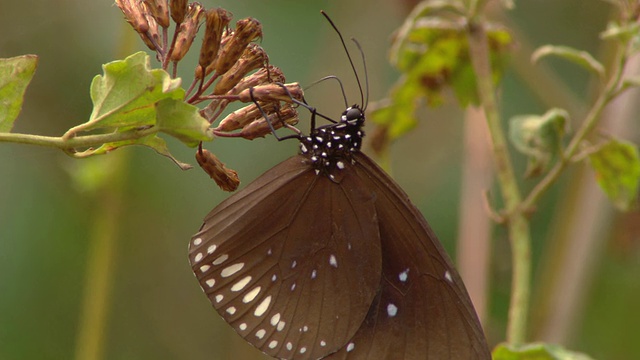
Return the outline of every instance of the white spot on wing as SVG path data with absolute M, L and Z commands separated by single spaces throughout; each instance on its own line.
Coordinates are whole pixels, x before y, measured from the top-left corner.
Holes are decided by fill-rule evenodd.
M 282 321 L 279 321 L 277 325 L 277 331 L 282 331 L 286 325 L 286 322 Z
M 231 315 L 235 314 L 236 310 L 237 309 L 233 306 L 230 307 L 226 309 L 227 310 L 225 311 Z
M 209 246 L 206 253 L 211 254 L 216 250 L 217 246 L 218 245 L 212 244 L 214 245 Z
M 198 262 L 202 260 L 203 258 L 203 254 L 201 253 L 199 253 L 195 256 L 194 261 L 197 262 Z
M 197 246 L 201 244 L 202 242 L 202 238 L 198 237 L 199 238 L 195 238 L 193 241 L 193 244 Z
M 212 267 L 209 265 L 204 265 L 200 267 L 200 271 L 203 273 L 209 270 Z
M 206 283 L 210 289 L 211 288 L 215 285 L 215 279 L 213 278 L 206 280 Z
M 257 338 L 262 339 L 266 334 L 266 333 L 265 329 L 261 329 L 257 331 L 255 335 Z
M 257 286 L 246 294 L 243 298 L 243 301 L 245 304 L 250 302 L 254 300 L 257 297 L 261 290 L 261 286 Z
M 350 352 L 354 350 L 355 346 L 356 345 L 352 342 L 348 344 L 347 348 L 347 352 Z
M 277 280 L 277 276 L 278 275 L 274 274 L 271 279 L 273 283 L 274 282 Z
M 268 344 L 270 345 L 268 345 L 270 349 L 274 349 L 277 346 L 278 342 L 279 341 L 273 340 Z
M 315 270 L 313 270 L 311 275 L 311 279 L 315 279 L 317 276 L 317 271 Z
M 398 275 L 399 280 L 402 282 L 406 282 L 408 278 L 408 274 L 410 269 L 408 268 L 406 269 Z
M 237 282 L 231 287 L 231 291 L 236 292 L 237 292 L 245 288 L 247 284 L 251 281 L 252 277 L 251 276 L 247 276 Z
M 219 265 L 226 261 L 229 257 L 228 254 L 223 254 L 214 260 L 212 264 L 215 265 Z
M 302 354 L 305 353 L 307 349 L 306 347 L 302 347 L 299 351 L 301 355 Z
M 220 303 L 224 298 L 225 297 L 221 294 L 217 294 L 219 295 L 216 295 L 215 299 L 217 303 Z
M 291 351 L 293 347 L 292 343 L 290 342 L 289 341 L 286 345 L 287 350 Z
M 323 339 L 320 343 L 321 347 L 325 347 L 326 345 L 326 343 Z
M 244 267 L 245 263 L 237 263 L 224 268 L 221 272 L 221 276 L 224 277 L 228 277 L 233 275 L 239 271 Z
M 453 280 L 451 275 L 449 271 L 450 270 L 446 270 L 444 276 L 444 277 L 448 282 L 453 283 Z
M 293 291 L 294 291 L 296 287 L 296 283 L 293 283 L 291 286 L 290 290 Z
M 246 323 L 242 323 L 239 325 L 239 329 L 243 331 L 247 329 L 247 325 Z
M 332 254 L 329 259 L 329 261 L 330 265 L 336 268 L 338 267 L 338 265 L 337 261 L 336 256 Z
M 294 269 L 297 265 L 297 261 L 294 260 L 291 265 L 291 269 Z
M 387 312 L 389 317 L 395 317 L 397 314 L 398 309 L 396 305 L 392 303 L 389 303 L 387 306 Z
M 267 310 L 269 307 L 271 300 L 271 295 L 269 295 L 257 306 L 254 312 L 254 315 L 258 317 L 263 315 Z
M 276 326 L 280 320 L 280 316 L 281 317 L 280 313 L 276 313 L 271 319 L 270 322 L 272 326 Z

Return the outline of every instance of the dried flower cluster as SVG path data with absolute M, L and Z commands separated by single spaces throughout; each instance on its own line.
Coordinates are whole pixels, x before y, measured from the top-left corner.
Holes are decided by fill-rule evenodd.
M 185 0 L 116 0 L 116 4 L 123 12 L 127 20 L 149 48 L 154 51 L 164 70 L 173 65 L 172 74 L 176 76 L 178 63 L 183 59 L 190 49 L 201 25 L 205 25 L 203 40 L 194 74 L 194 79 L 186 93 L 185 102 L 202 105 L 201 115 L 213 124 L 231 102 L 236 101 L 250 104 L 224 117 L 214 130 L 215 135 L 223 137 L 241 137 L 249 140 L 264 136 L 281 127 L 291 127 L 299 122 L 293 99 L 302 100 L 304 94 L 297 83 L 285 84 L 285 77 L 280 69 L 269 64 L 266 52 L 253 41 L 262 38 L 262 30 L 260 22 L 252 18 L 237 20 L 234 30 L 229 27 L 233 15 L 223 8 L 206 9 L 198 2 L 189 3 Z M 223 190 L 232 191 L 236 189 L 239 182 L 236 172 L 227 168 L 211 153 L 199 147 L 197 157 L 198 163 L 216 182 Z M 176 24 L 173 36 L 169 42 L 169 30 L 172 21 Z

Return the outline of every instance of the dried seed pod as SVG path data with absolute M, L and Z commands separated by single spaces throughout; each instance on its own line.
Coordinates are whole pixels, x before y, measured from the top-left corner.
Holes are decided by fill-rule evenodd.
M 157 51 L 160 46 L 161 40 L 157 20 L 152 16 L 150 12 L 145 12 L 145 17 L 148 23 L 148 31 L 144 33 L 139 34 L 145 44 L 153 51 Z
M 262 36 L 262 30 L 260 22 L 258 20 L 251 18 L 245 18 L 247 19 L 242 19 L 237 22 L 235 31 L 231 34 L 231 38 L 221 48 L 215 64 L 215 71 L 219 74 L 224 74 L 233 66 L 243 53 L 248 44 L 252 41 Z
M 286 80 L 282 70 L 277 67 L 272 65 L 268 65 L 267 67 L 263 68 L 252 74 L 241 79 L 232 89 L 228 91 L 228 94 L 236 95 L 249 88 L 271 83 L 276 82 L 280 83 L 284 83 Z
M 303 96 L 303 92 L 298 83 L 290 83 L 288 84 L 272 84 L 260 85 L 252 88 L 253 90 L 253 98 L 250 96 L 251 88 L 244 90 L 238 94 L 238 100 L 242 102 L 251 102 L 255 99 L 257 101 L 279 101 L 292 102 L 292 98 L 299 100 L 302 100 Z
M 222 190 L 231 192 L 236 190 L 240 182 L 236 171 L 229 169 L 212 153 L 205 149 L 202 149 L 196 152 L 196 159 L 201 168 L 211 177 Z
M 270 65 L 248 76 L 241 79 L 238 84 L 229 90 L 227 94 L 236 95 L 247 89 L 260 85 L 271 83 L 273 81 L 282 83 L 286 81 L 284 75 L 281 70 L 277 67 Z M 213 99 L 201 112 L 203 117 L 207 118 L 211 123 L 215 120 L 214 116 L 219 109 L 224 109 L 231 100 L 225 99 Z
M 221 132 L 229 132 L 241 129 L 252 122 L 263 117 L 263 114 L 255 104 L 251 104 L 235 111 L 225 117 L 214 130 Z M 276 102 L 271 102 L 267 103 L 259 103 L 265 113 L 270 114 L 276 110 Z
M 218 81 L 212 94 L 219 95 L 226 93 L 236 85 L 246 75 L 250 72 L 261 67 L 264 67 L 268 60 L 268 57 L 265 51 L 257 44 L 249 44 L 246 48 L 241 57 Z
M 184 20 L 187 12 L 188 6 L 188 0 L 170 0 L 170 9 L 171 17 L 176 24 L 181 24 Z
M 159 25 L 165 28 L 170 27 L 169 13 L 168 4 L 168 0 L 144 0 L 144 2 L 151 13 Z
M 268 115 L 268 118 L 275 130 L 276 130 L 284 126 L 284 124 L 291 125 L 296 125 L 299 120 L 297 112 L 291 105 L 287 104 L 277 112 Z M 239 136 L 249 140 L 252 140 L 259 137 L 264 137 L 272 132 L 265 118 L 262 117 L 245 126 L 239 134 Z
M 173 61 L 179 61 L 185 56 L 194 40 L 204 14 L 202 5 L 198 3 L 190 3 L 188 9 L 188 11 L 184 20 L 180 25 L 172 52 L 170 58 Z
M 136 0 L 116 0 L 116 5 L 120 8 L 124 15 L 127 22 L 130 23 L 135 30 L 136 31 L 141 34 L 145 34 L 148 30 L 148 23 L 144 15 L 145 12 L 142 3 Z
M 211 9 L 206 11 L 206 27 L 202 46 L 199 59 L 199 65 L 196 69 L 196 78 L 202 78 L 208 75 L 213 69 L 207 67 L 214 62 L 218 53 L 221 43 L 221 41 L 224 30 L 228 25 L 232 18 L 232 14 L 226 10 L 221 8 Z M 204 75 L 202 69 L 206 69 Z

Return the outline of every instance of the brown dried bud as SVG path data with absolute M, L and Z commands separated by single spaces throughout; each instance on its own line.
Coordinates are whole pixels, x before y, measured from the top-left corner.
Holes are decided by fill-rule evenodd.
M 202 46 L 199 59 L 199 71 L 201 72 L 203 68 L 208 70 L 205 74 L 196 77 L 201 78 L 208 75 L 213 69 L 208 69 L 207 67 L 214 62 L 218 53 L 221 43 L 221 41 L 224 30 L 228 25 L 232 18 L 232 14 L 224 9 L 220 8 L 215 9 L 210 9 L 206 11 L 206 27 Z
M 160 42 L 160 35 L 157 21 L 149 12 L 145 12 L 145 17 L 148 23 L 148 31 L 144 33 L 139 34 L 143 41 L 151 50 L 156 51 L 159 46 Z
M 270 65 L 265 68 L 263 68 L 252 74 L 241 79 L 238 84 L 227 93 L 231 95 L 236 95 L 249 88 L 269 83 L 273 81 L 282 82 L 286 81 L 284 75 L 281 70 L 277 67 Z M 225 99 L 213 99 L 202 111 L 203 116 L 212 122 L 218 109 L 224 109 L 231 100 Z
M 179 28 L 170 58 L 173 61 L 180 61 L 185 56 L 193 42 L 204 14 L 201 4 L 197 3 L 190 3 L 186 17 L 179 27 Z
M 169 13 L 168 4 L 168 0 L 144 0 L 144 2 L 151 13 L 151 14 L 155 19 L 159 25 L 165 28 L 170 27 Z
M 258 20 L 251 18 L 245 18 L 247 19 L 242 19 L 237 22 L 235 31 L 231 35 L 231 39 L 222 46 L 215 64 L 215 71 L 219 74 L 224 74 L 233 66 L 243 53 L 248 44 L 252 41 L 262 36 L 262 30 L 260 22 Z
M 218 80 L 214 89 L 213 94 L 218 95 L 225 94 L 236 85 L 246 75 L 250 72 L 261 67 L 264 67 L 269 58 L 266 53 L 258 44 L 249 44 L 246 48 L 240 59 Z
M 236 190 L 240 182 L 236 171 L 229 169 L 213 154 L 205 149 L 203 149 L 196 152 L 196 159 L 201 168 L 211 177 L 222 190 L 231 192 Z
M 252 74 L 241 79 L 228 93 L 232 95 L 236 95 L 249 88 L 274 82 L 284 83 L 286 80 L 282 71 L 277 66 L 269 65 L 265 68 L 263 68 Z
M 171 17 L 175 22 L 177 24 L 181 24 L 184 20 L 187 12 L 188 4 L 188 0 L 170 0 L 170 9 Z
M 137 0 L 116 0 L 116 5 L 120 8 L 124 15 L 127 22 L 129 22 L 136 31 L 141 34 L 145 34 L 148 30 L 148 24 L 146 19 L 144 15 L 145 13 L 143 5 Z
M 284 124 L 293 125 L 297 124 L 299 120 L 297 112 L 292 106 L 287 104 L 281 108 L 279 112 L 272 113 L 268 117 L 274 129 L 276 130 L 284 126 Z M 266 119 L 263 117 L 256 120 L 244 127 L 240 134 L 240 136 L 246 139 L 251 140 L 259 137 L 263 137 L 271 133 L 271 129 L 268 124 Z
M 242 102 L 252 102 L 251 94 L 251 89 L 253 89 L 253 98 L 257 101 L 279 101 L 292 102 L 292 98 L 299 100 L 302 100 L 303 96 L 303 92 L 298 83 L 292 83 L 283 85 L 275 84 L 269 84 L 256 86 L 252 88 L 244 90 L 238 94 L 239 99 L 238 100 Z
M 218 127 L 214 129 L 215 131 L 226 132 L 234 131 L 242 128 L 254 121 L 263 118 L 263 114 L 255 104 L 251 104 L 235 111 L 225 117 L 220 123 Z M 260 106 L 265 113 L 270 114 L 276 110 L 276 103 L 271 102 L 269 103 L 261 103 Z

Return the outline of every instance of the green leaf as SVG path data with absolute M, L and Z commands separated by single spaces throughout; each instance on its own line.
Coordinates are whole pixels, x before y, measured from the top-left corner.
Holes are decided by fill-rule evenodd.
M 517 150 L 528 157 L 528 167 L 526 172 L 526 176 L 534 176 L 538 175 L 546 170 L 554 156 L 559 155 L 562 150 L 562 140 L 566 132 L 566 128 L 569 121 L 569 115 L 565 110 L 553 108 L 541 116 L 535 115 L 523 115 L 514 117 L 510 119 L 509 128 L 509 137 L 511 142 Z
M 180 140 L 189 146 L 193 147 L 197 146 L 200 141 L 206 141 L 211 140 L 213 136 L 210 130 L 210 123 L 200 115 L 198 108 L 192 105 L 186 103 L 181 100 L 169 99 L 165 99 L 157 103 L 156 107 L 157 115 L 157 124 L 160 131 L 168 134 Z
M 589 155 L 589 159 L 592 167 L 595 171 L 596 179 L 599 185 L 617 208 L 623 211 L 627 211 L 635 204 L 638 193 L 638 187 L 640 179 L 640 160 L 637 147 L 632 143 L 620 140 L 611 140 L 603 146 L 597 151 Z
M 168 73 L 161 69 L 150 69 L 149 62 L 149 56 L 143 52 L 139 52 L 126 58 L 103 65 L 104 75 L 99 75 L 94 78 L 91 87 L 91 96 L 94 108 L 89 121 L 70 130 L 72 134 L 82 131 L 88 131 L 98 129 L 111 129 L 122 127 L 134 128 L 154 125 L 156 120 L 156 103 L 164 99 L 184 99 L 184 91 L 180 86 L 180 79 L 172 79 Z
M 493 350 L 492 359 L 495 360 L 594 360 L 587 355 L 580 353 L 567 350 L 560 346 L 556 345 L 541 343 L 533 343 L 518 347 L 512 346 L 508 344 L 500 344 Z
M 388 132 L 387 136 L 392 140 L 404 134 L 412 129 L 416 126 L 416 120 L 414 115 L 417 105 L 418 93 L 422 92 L 420 85 L 404 76 L 401 82 L 392 89 L 391 99 L 372 105 L 372 109 L 370 119 L 377 124 L 388 126 Z
M 12 58 L 0 59 L 0 132 L 10 132 L 14 122 L 21 110 L 24 98 L 24 94 L 36 70 L 38 59 L 36 55 L 24 55 Z
M 551 56 L 557 56 L 579 65 L 586 69 L 595 73 L 600 77 L 603 78 L 605 74 L 604 66 L 594 58 L 588 52 L 575 49 L 570 47 L 564 46 L 545 45 L 535 50 L 531 57 L 533 63 L 537 62 L 544 57 Z

